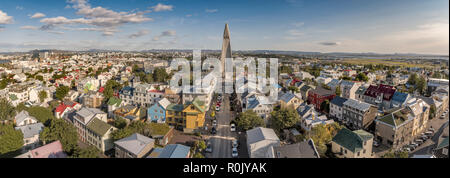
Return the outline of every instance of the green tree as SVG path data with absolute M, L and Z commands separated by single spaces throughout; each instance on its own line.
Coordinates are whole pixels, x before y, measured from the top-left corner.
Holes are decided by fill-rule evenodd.
M 368 76 L 367 78 L 366 74 L 361 72 L 361 73 L 358 74 L 356 78 L 357 81 L 362 81 L 367 82 L 368 80 Z
M 339 123 L 332 123 L 334 124 L 329 124 L 325 125 L 321 124 L 316 126 L 312 128 L 310 133 L 310 137 L 314 142 L 320 155 L 325 155 L 325 154 L 327 150 L 327 144 L 329 144 L 334 136 L 343 128 L 343 126 L 338 124 Z
M 411 85 L 416 85 L 417 81 L 418 81 L 418 77 L 416 73 L 412 73 L 409 77 L 407 83 Z
M 335 91 L 336 96 L 341 96 L 342 93 L 340 85 L 339 84 L 336 88 L 336 93 Z
M 5 121 L 10 120 L 15 116 L 16 112 L 15 108 L 14 108 L 8 100 L 4 98 L 0 98 L 0 121 Z
M 204 155 L 203 155 L 199 152 L 198 152 L 194 154 L 193 158 L 205 158 Z
M 294 126 L 300 119 L 300 118 L 296 110 L 292 109 L 282 109 L 278 111 L 272 111 L 270 119 L 271 119 L 271 123 L 276 130 L 279 131 L 283 129 L 290 128 Z
M 35 78 L 36 79 L 40 81 L 44 81 L 44 79 L 42 75 L 36 75 Z
M 43 144 L 51 143 L 51 142 L 59 140 L 61 143 L 65 152 L 71 155 L 73 154 L 77 147 L 78 136 L 77 133 L 76 128 L 72 125 L 71 125 L 60 119 L 51 119 L 50 122 L 49 126 L 44 128 L 44 129 L 40 134 L 40 139 L 45 143 Z
M 40 122 L 45 124 L 50 120 L 55 118 L 51 109 L 43 107 L 38 106 L 34 106 L 26 109 L 28 111 L 30 115 L 34 117 Z
M 386 153 L 381 157 L 384 158 L 408 158 L 409 156 L 408 157 L 408 152 L 400 151 L 402 152 L 393 152 L 391 149 L 390 151 Z
M 70 90 L 70 88 L 66 86 L 61 86 L 57 88 L 55 93 L 55 97 L 60 100 L 62 101 L 68 93 Z
M 0 155 L 3 154 L 16 151 L 22 147 L 24 143 L 23 140 L 23 134 L 20 130 L 16 130 L 14 129 L 12 124 L 0 124 Z
M 435 117 L 436 113 L 436 108 L 434 104 L 430 106 L 429 116 L 429 120 L 433 119 Z
M 114 122 L 114 127 L 119 128 L 117 129 L 122 129 L 126 127 L 127 125 L 127 121 L 124 119 L 120 117 L 117 117 Z
M 153 73 L 153 81 L 158 82 L 165 82 L 167 80 L 169 76 L 164 68 L 156 68 Z
M 48 96 L 46 91 L 43 90 L 39 92 L 38 95 L 39 98 L 41 103 L 44 102 L 44 101 Z
M 326 113 L 329 113 L 330 109 L 330 101 L 329 100 L 325 100 L 325 101 L 321 103 L 321 110 Z
M 251 129 L 258 127 L 262 127 L 266 124 L 264 124 L 264 120 L 260 117 L 254 112 L 250 110 L 247 110 L 246 112 L 240 113 L 236 120 L 237 127 L 238 127 L 245 131 Z
M 436 78 L 441 79 L 441 77 L 442 77 L 440 73 L 436 72 L 434 72 L 432 76 L 432 78 Z
M 424 94 L 426 90 L 427 86 L 427 83 L 425 78 L 424 77 L 420 77 L 418 81 L 417 82 L 416 87 L 417 91 L 418 91 L 422 94 Z
M 100 156 L 99 156 L 101 153 L 99 149 L 98 149 L 94 146 L 90 146 L 86 148 L 82 148 L 76 147 L 76 148 L 73 155 L 70 157 L 75 158 L 100 158 Z
M 290 91 L 295 92 L 293 93 L 298 93 L 299 92 L 299 88 L 294 86 L 289 86 L 288 89 Z

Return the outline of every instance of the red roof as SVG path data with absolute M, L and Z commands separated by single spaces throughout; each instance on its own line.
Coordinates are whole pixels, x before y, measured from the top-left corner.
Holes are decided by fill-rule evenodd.
M 104 89 L 104 87 L 100 87 L 99 91 L 97 92 L 103 93 Z
M 389 101 L 392 99 L 393 95 L 394 94 L 396 90 L 395 87 L 387 85 L 379 84 L 381 85 L 375 86 L 373 85 L 369 87 L 366 91 L 364 95 L 369 96 L 375 98 L 376 98 L 382 94 L 383 94 L 383 99 Z
M 69 107 L 72 108 L 79 103 L 75 102 L 74 101 L 71 105 L 67 105 L 63 102 L 60 102 L 62 103 L 55 109 L 55 112 L 60 113 L 64 112 L 66 109 L 67 108 Z
M 33 158 L 64 158 L 68 156 L 64 153 L 62 145 L 60 141 L 59 140 L 51 143 L 38 148 L 32 150 L 31 153 Z

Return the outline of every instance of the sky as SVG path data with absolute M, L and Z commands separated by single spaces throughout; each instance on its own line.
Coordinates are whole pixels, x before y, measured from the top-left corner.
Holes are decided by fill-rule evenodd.
M 321 52 L 341 52 L 410 53 L 449 55 L 449 0 L 443 0 L 292 0 L 125 0 L 2 0 L 0 4 L 0 52 L 27 51 L 37 49 L 83 50 L 91 49 L 128 50 L 164 49 L 220 49 L 225 23 L 230 25 L 232 50 L 279 50 Z

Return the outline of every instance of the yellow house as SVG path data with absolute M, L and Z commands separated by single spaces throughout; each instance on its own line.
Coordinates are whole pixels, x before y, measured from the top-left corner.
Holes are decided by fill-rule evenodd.
M 125 106 L 118 108 L 114 111 L 114 115 L 122 117 L 126 119 L 129 119 L 130 121 L 139 120 L 142 118 L 141 111 L 142 110 L 135 106 L 133 106 L 127 105 L 129 106 Z
M 280 104 L 282 109 L 297 109 L 297 108 L 303 101 L 299 98 L 293 94 L 291 93 L 284 93 L 280 98 Z
M 192 102 L 184 104 L 186 105 L 176 104 L 172 104 L 167 107 L 166 114 L 166 123 L 179 129 L 183 129 L 184 132 L 192 132 L 200 127 L 204 127 L 205 117 L 205 109 L 204 102 L 200 101 L 196 99 Z

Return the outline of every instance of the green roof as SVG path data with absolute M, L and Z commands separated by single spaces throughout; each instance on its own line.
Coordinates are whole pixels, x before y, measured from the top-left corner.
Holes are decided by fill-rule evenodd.
M 111 97 L 108 102 L 108 105 L 116 105 L 117 107 L 120 106 L 120 105 L 122 101 L 120 98 L 115 97 Z
M 183 105 L 179 104 L 170 104 L 167 108 L 166 110 L 172 111 L 176 111 L 180 112 L 183 111 L 184 107 Z
M 363 149 L 363 144 L 364 142 L 373 138 L 373 135 L 365 131 L 361 130 L 353 131 L 353 132 L 346 128 L 342 128 L 336 135 L 332 140 L 334 142 L 355 153 L 358 152 Z
M 18 98 L 15 94 L 11 94 L 10 97 L 11 100 L 14 101 L 18 99 Z
M 170 130 L 170 128 L 167 124 L 151 123 L 150 124 L 150 129 L 153 137 L 154 136 L 163 136 L 167 134 Z
M 199 110 L 203 113 L 204 111 L 205 113 L 205 111 L 204 107 L 205 103 L 204 101 L 201 101 L 196 98 L 193 102 L 192 104 Z
M 383 122 L 394 127 L 398 127 L 399 126 L 408 120 L 408 111 L 406 108 L 399 110 L 397 110 L 384 116 L 377 120 Z
M 92 120 L 87 126 L 90 130 L 99 135 L 103 136 L 107 133 L 109 129 L 113 128 L 114 127 L 102 121 L 97 118 L 93 118 Z
M 440 149 L 446 147 L 448 147 L 449 143 L 449 137 L 448 137 L 443 140 L 442 141 L 438 146 L 436 149 Z

